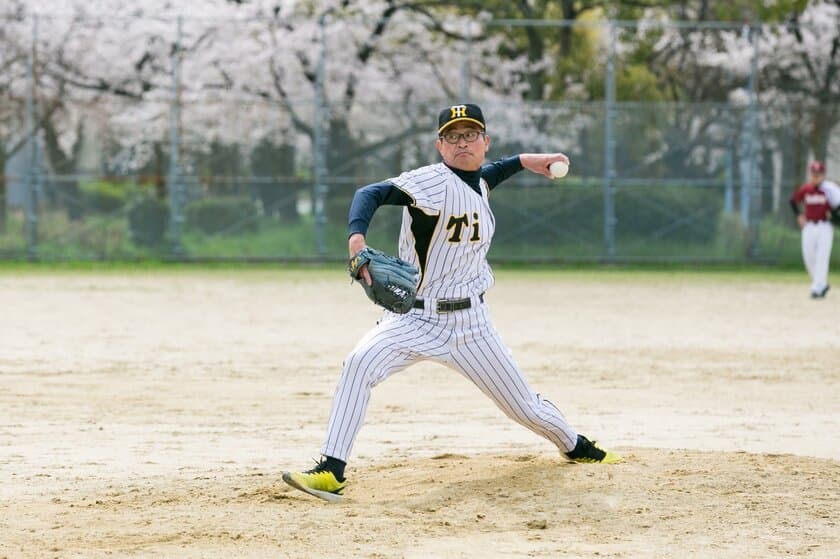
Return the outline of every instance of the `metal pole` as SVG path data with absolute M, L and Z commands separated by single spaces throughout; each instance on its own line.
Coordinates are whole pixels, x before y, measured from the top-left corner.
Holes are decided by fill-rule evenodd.
M 734 211 L 733 167 L 734 161 L 732 147 L 725 153 L 725 181 L 724 204 L 724 213 L 728 215 Z
M 741 212 L 742 222 L 747 229 L 749 241 L 749 256 L 758 256 L 758 229 L 757 216 L 752 216 L 759 208 L 754 207 L 753 201 L 758 185 L 758 175 L 757 162 L 758 158 L 757 139 L 757 73 L 759 28 L 751 25 L 748 29 L 751 40 L 753 51 L 751 63 L 751 70 L 748 85 L 749 102 L 747 128 L 747 168 L 745 184 L 742 189 L 742 205 Z
M 750 206 L 750 193 L 753 171 L 753 134 L 754 94 L 755 78 L 754 67 L 752 63 L 747 86 L 748 100 L 748 105 L 744 121 L 744 129 L 741 142 L 742 148 L 741 160 L 742 172 L 741 178 L 742 180 L 740 196 L 740 215 L 742 224 L 745 228 L 749 228 Z M 750 28 L 745 25 L 741 34 L 750 38 Z M 753 55 L 753 63 L 755 62 L 755 55 Z
M 184 251 L 181 242 L 181 235 L 183 220 L 183 189 L 181 173 L 180 152 L 181 93 L 180 72 L 180 64 L 183 16 L 179 16 L 177 20 L 177 27 L 176 40 L 171 58 L 172 66 L 172 102 L 170 114 L 169 147 L 169 166 L 167 180 L 167 186 L 170 214 L 170 225 L 169 229 L 172 255 L 178 258 L 183 257 Z
M 316 74 L 315 108 L 313 138 L 313 176 L 314 182 L 313 203 L 316 249 L 320 257 L 325 257 L 327 252 L 325 239 L 326 217 L 326 210 L 325 206 L 328 189 L 326 182 L 328 171 L 327 153 L 329 141 L 327 127 L 329 122 L 324 89 L 325 85 L 326 57 L 326 33 L 325 29 L 327 12 L 319 18 L 320 44 L 320 50 Z
M 610 44 L 606 67 L 605 94 L 604 185 L 604 238 L 606 255 L 608 260 L 613 260 L 615 256 L 615 228 L 616 222 L 614 202 L 614 180 L 616 175 L 615 168 L 615 142 L 613 126 L 616 99 L 615 68 L 616 40 L 616 27 L 611 21 L 609 24 Z
M 758 24 L 751 27 L 752 32 L 753 54 L 751 68 L 751 100 L 752 116 L 751 139 L 751 177 L 750 186 L 752 215 L 750 237 L 751 235 L 750 253 L 751 257 L 758 257 L 760 251 L 759 224 L 761 209 L 761 172 L 759 165 L 761 143 L 759 137 L 759 110 L 757 97 L 758 83 L 758 71 L 759 41 L 762 27 Z
M 27 116 L 27 124 L 30 160 L 26 183 L 25 210 L 25 226 L 28 260 L 37 260 L 38 231 L 37 226 L 37 199 L 36 184 L 38 172 L 39 150 L 37 135 L 37 117 L 35 75 L 36 54 L 38 35 L 38 16 L 33 14 L 32 41 L 27 60 L 27 78 L 28 84 L 26 100 Z

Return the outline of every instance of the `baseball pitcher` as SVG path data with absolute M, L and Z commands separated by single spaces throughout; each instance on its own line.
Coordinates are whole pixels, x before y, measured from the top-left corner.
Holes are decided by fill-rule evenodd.
M 484 164 L 490 142 L 483 113 L 476 104 L 464 104 L 443 108 L 438 117 L 436 147 L 443 161 L 408 171 L 393 178 L 358 189 L 349 211 L 349 271 L 373 301 L 386 308 L 383 319 L 362 338 L 346 358 L 333 402 L 320 464 L 307 471 L 285 472 L 282 479 L 297 489 L 329 501 L 339 500 L 346 486 L 344 470 L 365 417 L 372 388 L 392 375 L 423 359 L 438 362 L 465 376 L 510 418 L 553 443 L 568 460 L 591 463 L 617 463 L 621 458 L 578 433 L 553 403 L 532 389 L 490 320 L 484 294 L 494 285 L 494 277 L 486 258 L 496 226 L 489 198 L 490 191 L 514 174 L 524 169 L 551 178 L 553 162 L 554 176 L 564 174 L 569 159 L 562 153 L 522 154 Z M 398 258 L 385 255 L 366 245 L 365 236 L 375 211 L 382 205 L 403 206 Z

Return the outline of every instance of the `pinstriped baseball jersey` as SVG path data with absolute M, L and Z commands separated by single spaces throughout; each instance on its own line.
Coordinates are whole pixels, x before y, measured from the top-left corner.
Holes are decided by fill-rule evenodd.
M 399 245 L 399 254 L 401 258 L 418 266 L 423 273 L 417 297 L 433 299 L 454 299 L 475 296 L 489 289 L 494 284 L 494 277 L 486 258 L 495 229 L 495 220 L 488 201 L 488 186 L 482 178 L 480 185 L 481 195 L 476 192 L 442 162 L 406 172 L 389 181 L 412 198 L 412 205 L 404 208 Z

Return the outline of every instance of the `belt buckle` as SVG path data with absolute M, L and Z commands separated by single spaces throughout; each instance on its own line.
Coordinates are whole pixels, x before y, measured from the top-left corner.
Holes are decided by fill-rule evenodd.
M 462 299 L 447 299 L 437 300 L 436 305 L 436 311 L 440 314 L 444 314 L 460 310 L 471 308 L 471 298 L 464 298 Z
M 435 301 L 435 311 L 439 314 L 445 314 L 456 311 L 472 308 L 473 306 L 471 297 L 468 297 L 460 299 L 439 299 Z M 478 295 L 478 302 L 479 304 L 484 302 L 484 291 Z

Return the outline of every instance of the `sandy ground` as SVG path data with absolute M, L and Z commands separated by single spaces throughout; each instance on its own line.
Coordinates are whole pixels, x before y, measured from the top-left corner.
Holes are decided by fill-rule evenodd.
M 775 278 L 668 274 L 502 273 L 488 298 L 496 325 L 535 388 L 553 400 L 580 431 L 627 456 L 625 464 L 584 466 L 564 463 L 550 444 L 508 420 L 462 376 L 436 365 L 419 364 L 378 386 L 347 473 L 350 481 L 345 501 L 332 506 L 288 488 L 280 479 L 282 470 L 308 468 L 317 456 L 342 358 L 380 314 L 340 272 L 21 273 L 5 271 L 0 282 L 0 557 L 368 557 L 372 558 L 549 557 L 840 557 L 840 292 L 818 302 L 808 300 L 805 276 Z

